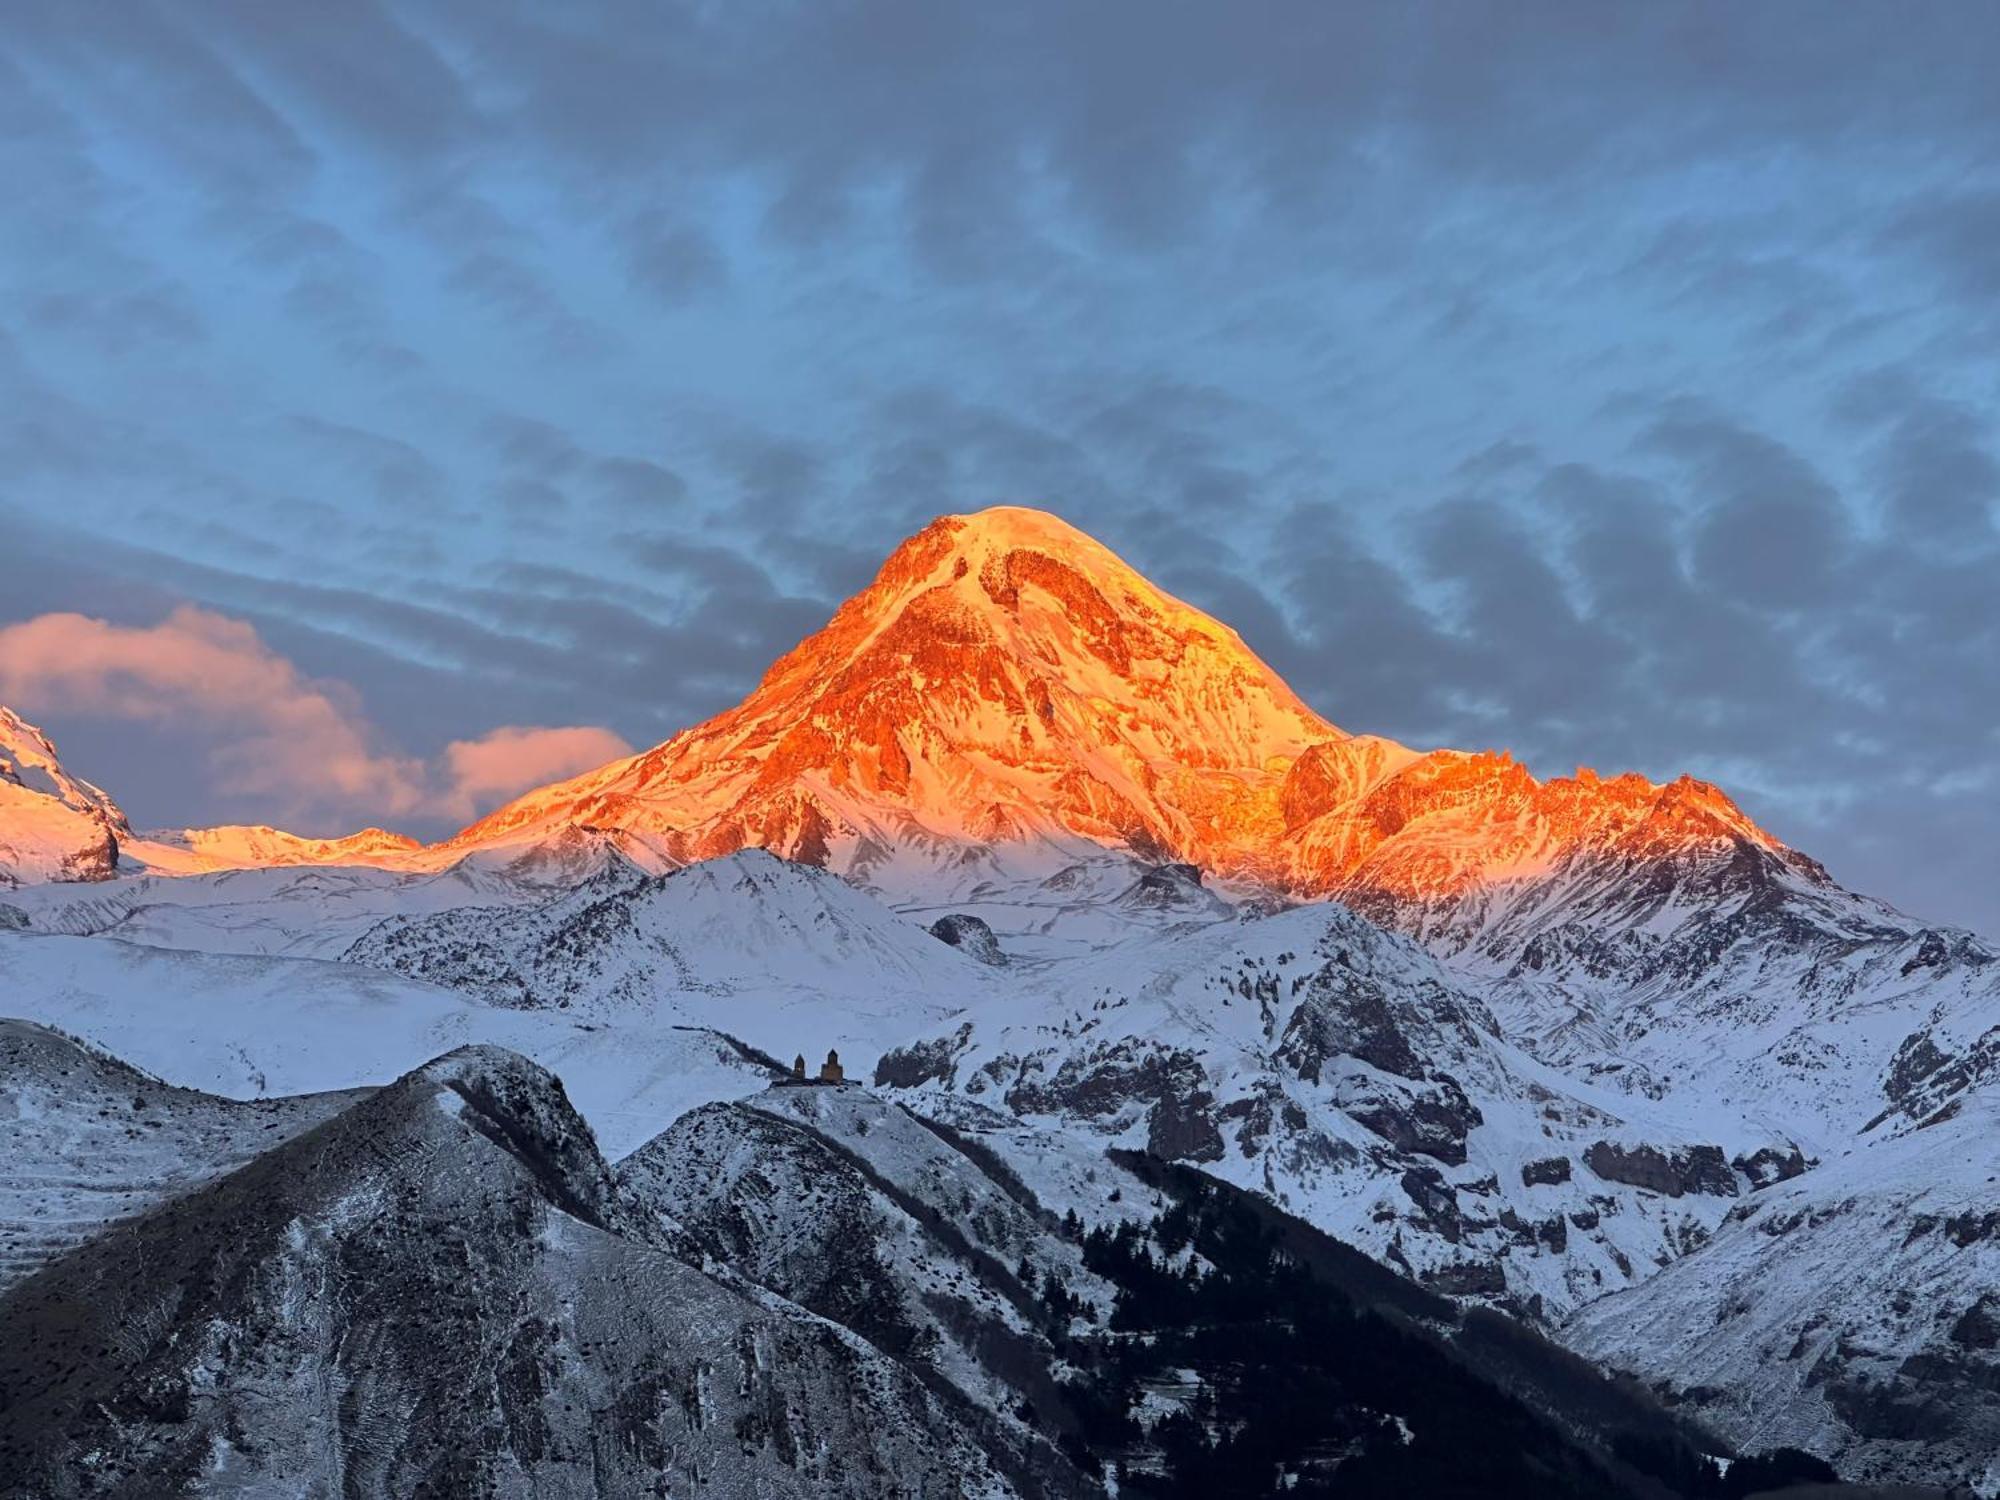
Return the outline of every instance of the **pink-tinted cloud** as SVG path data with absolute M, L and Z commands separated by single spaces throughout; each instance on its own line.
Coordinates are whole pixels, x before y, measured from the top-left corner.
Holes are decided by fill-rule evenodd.
M 604 728 L 505 727 L 482 738 L 454 742 L 437 765 L 389 749 L 365 716 L 357 695 L 344 684 L 312 680 L 264 643 L 248 623 L 186 605 L 151 627 L 126 627 L 75 613 L 52 613 L 0 628 L 0 701 L 29 716 L 67 713 L 191 727 L 214 741 L 210 770 L 228 790 L 284 807 L 296 819 L 384 822 L 411 815 L 472 818 L 517 791 L 631 752 L 625 741 Z
M 449 791 L 438 810 L 467 822 L 524 791 L 580 773 L 632 753 L 632 748 L 623 738 L 608 729 L 586 726 L 562 727 L 503 726 L 476 740 L 453 741 L 445 752 L 443 768 Z
M 427 799 L 423 764 L 382 750 L 348 690 L 306 680 L 291 662 L 268 648 L 249 624 L 198 608 L 182 606 L 154 627 L 123 627 L 75 613 L 51 613 L 0 629 L 0 701 L 38 713 L 72 713 L 191 726 L 215 736 L 214 770 L 247 795 L 274 800 L 307 817 L 366 807 L 388 819 L 419 811 Z

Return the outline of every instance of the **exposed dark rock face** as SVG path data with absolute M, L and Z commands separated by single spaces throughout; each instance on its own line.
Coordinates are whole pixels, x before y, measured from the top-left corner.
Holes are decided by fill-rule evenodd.
M 1344 1111 L 1400 1151 L 1427 1156 L 1456 1167 L 1465 1163 L 1468 1134 L 1482 1122 L 1482 1115 L 1448 1074 L 1417 1085 L 1395 1085 L 1362 1073 L 1341 1078 L 1334 1095 Z
M 956 1057 L 969 1044 L 972 1028 L 968 1022 L 953 1037 L 929 1039 L 884 1053 L 877 1062 L 872 1079 L 876 1087 L 914 1088 L 933 1082 L 950 1087 L 956 1080 Z
M 1990 1350 L 2000 1347 L 2000 1294 L 1985 1294 L 1953 1323 L 1950 1335 L 1951 1341 L 1965 1349 Z
M 1224 1154 L 1224 1143 L 1215 1118 L 1215 1099 L 1206 1089 L 1184 1094 L 1169 1094 L 1158 1099 L 1148 1117 L 1148 1149 L 1155 1155 L 1167 1160 L 1215 1161 Z
M 1937 970 L 1956 965 L 1967 965 L 1978 969 L 1994 962 L 1992 953 L 1967 932 L 1924 929 L 1918 941 L 1916 950 L 1901 966 L 1900 972 L 1905 978 L 1927 969 Z
M 1058 1114 L 1101 1121 L 1120 1116 L 1134 1116 L 1143 1107 L 1150 1149 L 1168 1159 L 1216 1160 L 1225 1149 L 1216 1118 L 1214 1095 L 1207 1088 L 1201 1063 L 1193 1054 L 1131 1041 L 1071 1053 L 1052 1075 L 1044 1073 L 1041 1058 L 1003 1060 L 1000 1076 L 1011 1070 L 1017 1076 L 1004 1095 L 1009 1108 L 1018 1114 Z
M 1232 1101 L 1218 1112 L 1218 1120 L 1223 1123 L 1236 1122 L 1236 1145 L 1242 1156 L 1252 1158 L 1281 1130 L 1287 1137 L 1298 1137 L 1307 1130 L 1308 1120 L 1303 1110 L 1285 1096 L 1281 1087 L 1273 1080 L 1261 1080 L 1251 1096 Z
M 1426 1155 L 1455 1166 L 1465 1161 L 1467 1135 L 1484 1120 L 1456 1079 L 1427 1062 L 1448 1044 L 1467 1040 L 1471 1022 L 1441 986 L 1422 984 L 1395 995 L 1378 978 L 1358 970 L 1338 954 L 1299 986 L 1300 1001 L 1278 1040 L 1274 1059 L 1308 1082 L 1328 1084 L 1341 1108 L 1400 1151 Z
M 1456 1245 L 1464 1238 L 1464 1219 L 1459 1210 L 1455 1191 L 1436 1168 L 1418 1165 L 1404 1172 L 1399 1180 L 1402 1190 L 1417 1210 L 1416 1217 L 1442 1238 Z
M 1601 1178 L 1674 1197 L 1697 1193 L 1734 1197 L 1742 1190 L 1719 1146 L 1691 1146 L 1668 1153 L 1647 1144 L 1629 1148 L 1599 1140 L 1584 1152 L 1585 1164 Z
M 1097 1120 L 1131 1110 L 1134 1105 L 1152 1106 L 1169 1100 L 1183 1106 L 1207 1091 L 1199 1058 L 1188 1052 L 1135 1041 L 1122 1041 L 1115 1044 L 1086 1048 L 1067 1055 L 1054 1074 L 1045 1074 L 1041 1057 L 1014 1060 L 1015 1081 L 1005 1091 L 1006 1104 L 1017 1114 L 1064 1114 Z
M 1227 904 L 1204 887 L 1202 871 L 1195 865 L 1183 863 L 1167 863 L 1149 867 L 1119 899 L 1120 904 L 1136 909 L 1167 911 L 1184 911 L 1191 914 L 1214 915 L 1228 911 Z
M 1786 1149 L 1764 1147 L 1747 1155 L 1740 1155 L 1732 1160 L 1731 1165 L 1750 1180 L 1753 1190 L 1761 1189 L 1797 1177 L 1807 1170 L 1807 1163 L 1802 1151 L 1794 1145 Z
M 1521 1170 L 1521 1178 L 1524 1186 L 1557 1185 L 1571 1181 L 1572 1165 L 1568 1157 L 1562 1156 L 1532 1161 L 1524 1164 Z
M 66 862 L 62 878 L 77 881 L 107 881 L 116 878 L 119 856 L 119 844 L 113 829 L 106 828 L 101 831 L 101 837 L 90 846 L 72 855 Z
M 1432 1290 L 1448 1296 L 1467 1297 L 1494 1297 L 1506 1292 L 1505 1276 L 1498 1265 L 1489 1260 L 1458 1262 L 1431 1270 L 1423 1276 L 1424 1284 Z
M 1933 1120 L 1974 1087 L 2000 1076 L 2000 1025 L 1996 1025 L 1956 1052 L 1941 1048 L 1929 1030 L 1917 1032 L 1905 1039 L 1891 1061 L 1881 1087 L 1894 1109 L 1884 1111 L 1873 1123 L 1877 1125 L 1897 1112 L 1913 1121 Z
M 1277 1056 L 1309 1081 L 1318 1082 L 1330 1058 L 1351 1056 L 1383 1072 L 1411 1080 L 1425 1077 L 1424 1064 L 1380 986 L 1343 968 L 1329 967 L 1312 978 L 1307 1002 L 1297 1010 L 1280 1043 Z
M 995 967 L 1004 966 L 1008 960 L 990 926 L 978 916 L 961 913 L 951 913 L 938 918 L 928 929 L 933 936 L 950 945 L 961 949 L 980 962 Z

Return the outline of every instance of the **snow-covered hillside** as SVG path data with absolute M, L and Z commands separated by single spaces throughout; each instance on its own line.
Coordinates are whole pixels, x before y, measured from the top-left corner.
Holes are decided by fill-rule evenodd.
M 977 1162 L 913 1116 L 858 1088 L 836 1089 L 805 1084 L 694 1110 L 617 1166 L 618 1176 L 634 1197 L 725 1265 L 917 1362 L 997 1416 L 1025 1447 L 1047 1438 L 1019 1415 L 1023 1402 L 1045 1401 L 1066 1319 L 1053 1315 L 1041 1294 L 1051 1276 L 1090 1310 L 1092 1323 L 1109 1319 L 1114 1290 L 1084 1269 L 1079 1246 L 1059 1233 L 1053 1221 L 1002 1189 Z
M 390 918 L 358 940 L 345 957 L 474 991 L 494 1004 L 560 1008 L 599 1018 L 650 1010 L 664 997 L 761 995 L 775 1014 L 805 992 L 829 991 L 848 1000 L 842 1035 L 853 1032 L 861 1013 L 881 1013 L 905 1031 L 917 1016 L 970 1003 L 972 991 L 989 983 L 985 967 L 821 869 L 780 860 L 760 849 L 743 852 L 652 878 L 625 867 L 607 872 L 545 903 L 509 912 L 503 919 L 481 908 L 443 912 L 425 919 Z M 736 1014 L 753 1014 L 756 1006 L 731 998 Z
M 360 1096 L 351 1091 L 238 1101 L 164 1083 L 117 1058 L 33 1023 L 0 1020 L 0 1109 L 10 1147 L 9 1166 L 0 1172 L 0 1290 L 101 1231 L 106 1225 L 146 1210 L 165 1198 L 212 1179 L 320 1123 Z
M 1757 1195 L 1736 1208 L 1708 1246 L 1636 1287 L 1581 1310 L 1564 1331 L 1575 1348 L 1672 1388 L 1681 1400 L 1733 1441 L 1755 1448 L 1786 1444 L 1829 1455 L 1847 1476 L 1954 1480 L 1983 1495 L 2000 1489 L 2000 1163 L 2000 1096 L 1991 1088 L 1948 1117 L 1848 1151 L 1808 1174 Z
M 1123 944 L 1040 975 L 1035 998 L 1014 994 L 968 1009 L 876 1063 L 874 1079 L 921 1109 L 948 1110 L 956 1097 L 1029 1121 L 1187 1161 L 1269 1195 L 1279 1204 L 1431 1285 L 1552 1316 L 1641 1278 L 1700 1243 L 1754 1183 L 1752 1160 L 1791 1158 L 1792 1146 L 1737 1117 L 1685 1113 L 1565 1075 L 1507 1042 L 1483 1003 L 1420 948 L 1337 907 L 1318 905 Z
M 633 1015 L 614 1028 L 557 1012 L 504 1010 L 444 989 L 365 967 L 305 960 L 203 955 L 94 939 L 0 933 L 0 993 L 13 1016 L 58 1028 L 174 1084 L 243 1100 L 382 1084 L 443 1051 L 465 1044 L 497 1044 L 521 1052 L 558 1074 L 608 1150 L 630 1150 L 696 1104 L 762 1089 L 773 1068 L 718 1033 L 687 1025 L 670 1014 Z
M 502 1049 L 470 1046 L 436 1059 L 194 1192 L 167 1199 L 56 1260 L 0 1299 L 0 1486 L 9 1495 L 77 1493 L 80 1475 L 96 1494 L 674 1494 L 726 1476 L 717 1493 L 861 1500 L 1067 1496 L 1081 1491 L 1051 1454 L 1047 1483 L 1015 1484 L 1016 1454 L 988 1438 L 986 1413 L 937 1390 L 862 1338 L 730 1273 L 705 1273 L 630 1205 L 554 1076 Z

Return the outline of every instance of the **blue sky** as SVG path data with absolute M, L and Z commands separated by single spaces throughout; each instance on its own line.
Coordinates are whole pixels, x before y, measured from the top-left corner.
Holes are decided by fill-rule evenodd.
M 542 748 L 645 745 L 730 702 L 930 515 L 1008 501 L 1052 508 L 1243 632 L 1329 718 L 1417 743 L 1511 747 L 1537 767 L 1705 774 L 1848 882 L 1925 914 L 2000 931 L 2000 476 L 1993 420 L 2000 388 L 2000 14 L 1981 6 L 718 5 L 0 4 L 0 629 L 60 613 L 90 616 L 99 677 L 28 653 L 65 637 L 17 635 L 0 687 L 144 823 L 260 819 L 326 833 L 377 820 L 432 834 L 503 792 L 504 772 L 456 782 L 451 751 L 512 725 L 600 730 Z M 275 717 L 262 697 L 116 663 L 196 622 L 320 717 Z M 229 746 L 280 738 L 304 721 L 353 741 L 356 775 L 246 775 Z

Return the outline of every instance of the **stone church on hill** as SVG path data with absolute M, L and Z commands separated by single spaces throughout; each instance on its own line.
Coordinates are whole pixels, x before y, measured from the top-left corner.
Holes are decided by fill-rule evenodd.
M 830 1049 L 825 1062 L 821 1066 L 813 1082 L 839 1084 L 845 1081 L 844 1070 L 838 1059 L 837 1051 Z M 795 1082 L 807 1082 L 806 1065 L 803 1053 L 795 1057 L 791 1075 Z

